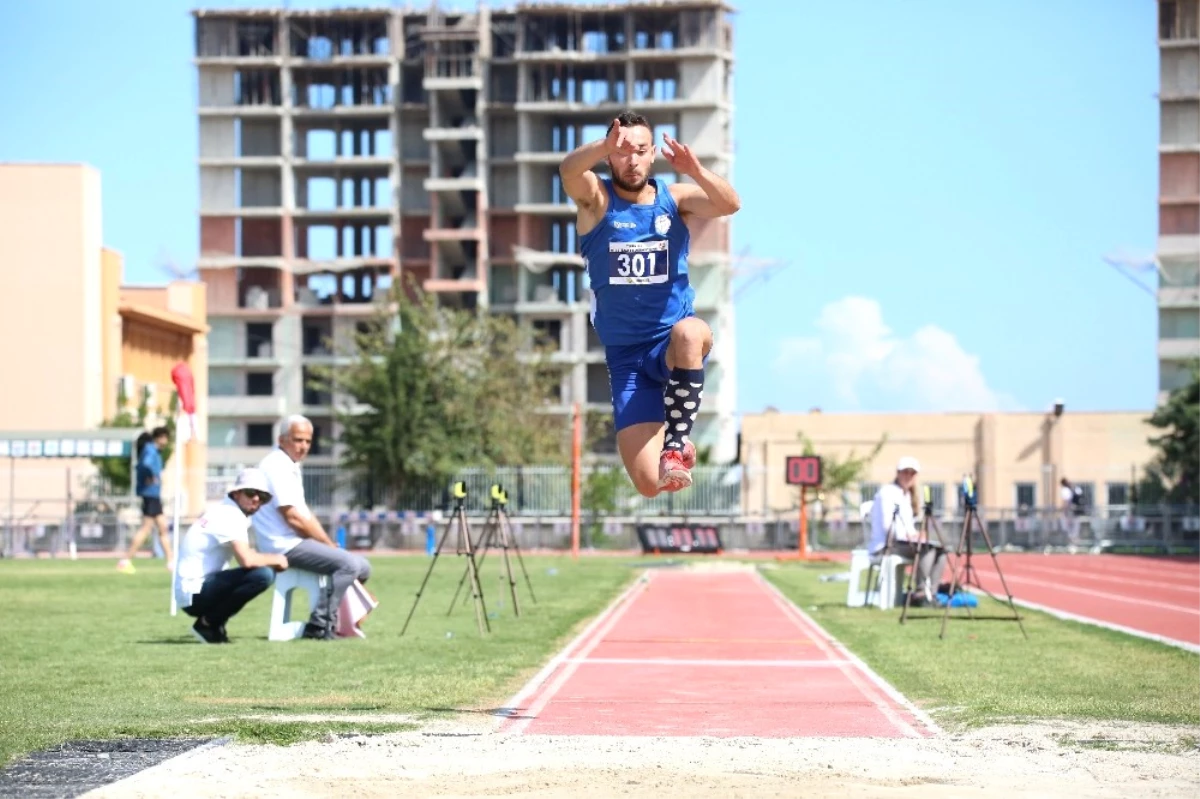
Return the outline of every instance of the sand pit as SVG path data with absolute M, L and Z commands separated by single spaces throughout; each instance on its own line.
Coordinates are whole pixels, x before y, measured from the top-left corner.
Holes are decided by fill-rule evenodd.
M 804 738 L 800 739 L 637 738 L 497 735 L 493 720 L 443 722 L 418 732 L 365 737 L 352 736 L 285 747 L 234 745 L 210 748 L 166 762 L 126 780 L 87 794 L 90 798 L 275 796 L 280 797 L 684 797 L 894 797 L 1010 799 L 1017 797 L 1155 797 L 1189 799 L 1200 794 L 1200 728 L 1111 723 L 1049 723 L 993 727 L 929 739 Z

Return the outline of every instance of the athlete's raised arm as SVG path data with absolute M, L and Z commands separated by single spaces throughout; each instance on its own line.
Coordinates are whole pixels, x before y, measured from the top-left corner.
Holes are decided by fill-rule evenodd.
M 623 126 L 615 118 L 610 125 L 605 138 L 583 144 L 568 154 L 560 164 L 559 171 L 565 193 L 580 207 L 590 210 L 601 208 L 606 203 L 606 196 L 598 178 L 592 168 L 600 161 L 615 153 L 632 153 L 635 148 L 628 138 L 628 128 Z
M 664 145 L 662 152 L 677 174 L 692 178 L 696 184 L 677 183 L 671 184 L 669 189 L 682 215 L 706 218 L 715 218 L 732 215 L 740 209 L 742 203 L 737 193 L 726 180 L 702 166 L 690 148 L 663 133 Z

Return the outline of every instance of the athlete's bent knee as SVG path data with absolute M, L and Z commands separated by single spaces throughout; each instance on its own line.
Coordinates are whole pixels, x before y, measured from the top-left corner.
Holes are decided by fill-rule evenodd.
M 647 498 L 655 498 L 659 493 L 657 477 L 653 478 L 633 478 L 635 489 L 643 496 Z
M 690 317 L 679 322 L 673 327 L 671 337 L 671 344 L 676 353 L 681 355 L 686 353 L 694 357 L 696 354 L 707 355 L 712 343 L 712 334 L 710 328 L 704 321 L 694 317 Z

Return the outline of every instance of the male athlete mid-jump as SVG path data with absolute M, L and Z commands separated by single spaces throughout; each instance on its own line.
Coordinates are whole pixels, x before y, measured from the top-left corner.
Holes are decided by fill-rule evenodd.
M 577 203 L 577 231 L 593 294 L 591 320 L 604 347 L 611 388 L 618 450 L 637 490 L 646 497 L 691 486 L 695 449 L 689 438 L 702 397 L 704 366 L 713 342 L 710 327 L 693 313 L 694 292 L 688 281 L 689 220 L 730 216 L 740 208 L 740 199 L 729 183 L 702 166 L 690 149 L 665 134 L 663 154 L 678 175 L 690 177 L 695 184 L 673 183 L 668 186 L 648 175 L 656 154 L 651 127 L 645 117 L 627 111 L 612 121 L 605 139 L 582 145 L 566 156 L 559 168 L 564 190 Z M 602 159 L 608 162 L 612 179 L 598 177 L 591 168 Z

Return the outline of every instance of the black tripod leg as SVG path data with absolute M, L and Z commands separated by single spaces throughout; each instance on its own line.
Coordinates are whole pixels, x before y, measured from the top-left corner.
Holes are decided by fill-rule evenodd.
M 506 530 L 502 528 L 500 533 L 504 564 L 508 580 L 513 607 L 515 616 L 519 618 L 520 614 L 519 602 L 516 589 L 516 582 L 513 575 L 509 553 L 509 543 Z
M 904 624 L 906 620 L 908 611 L 911 603 L 911 598 L 916 581 L 916 574 L 921 554 L 921 543 L 916 546 L 916 554 L 911 568 L 908 575 L 907 584 L 905 591 L 905 599 L 901 615 L 899 620 L 900 624 Z
M 491 540 L 493 528 L 487 527 L 482 537 L 482 542 L 483 546 L 480 550 L 480 556 L 477 561 L 477 567 L 481 568 L 486 557 Z M 469 568 L 464 568 L 464 572 L 459 582 L 449 607 L 447 614 L 448 617 L 453 611 L 459 595 L 470 573 Z M 463 598 L 464 605 L 467 600 L 468 595 L 464 593 Z
M 1025 639 L 1028 640 L 1028 635 L 1023 625 L 1022 619 L 1015 606 L 1011 592 L 1001 569 L 993 546 L 989 535 L 980 521 L 979 525 L 981 533 L 987 547 L 998 576 L 1007 598 L 1007 602 L 1020 629 Z
M 942 623 L 939 638 L 944 639 L 953 598 L 958 591 L 961 585 L 958 566 L 963 551 L 964 541 L 969 535 L 969 516 L 964 521 L 963 529 L 955 549 L 955 556 L 951 564 L 951 581 L 948 598 L 944 610 Z
M 478 627 L 481 635 L 485 630 L 490 633 L 490 621 L 488 620 L 482 587 L 479 577 L 475 556 L 465 512 L 460 509 L 459 516 L 461 525 L 460 532 L 465 539 L 465 552 L 468 562 L 468 568 L 471 579 L 471 589 L 475 599 L 475 607 Z
M 522 557 L 520 549 L 514 536 L 509 535 L 512 547 L 517 556 L 519 566 L 522 572 L 531 598 L 535 604 L 537 604 L 532 585 Z M 507 518 L 504 522 L 507 530 Z
M 436 563 L 450 530 L 450 526 L 452 522 L 448 522 L 434 552 L 430 565 L 417 592 L 416 598 L 399 635 L 403 636 L 414 613 Z

